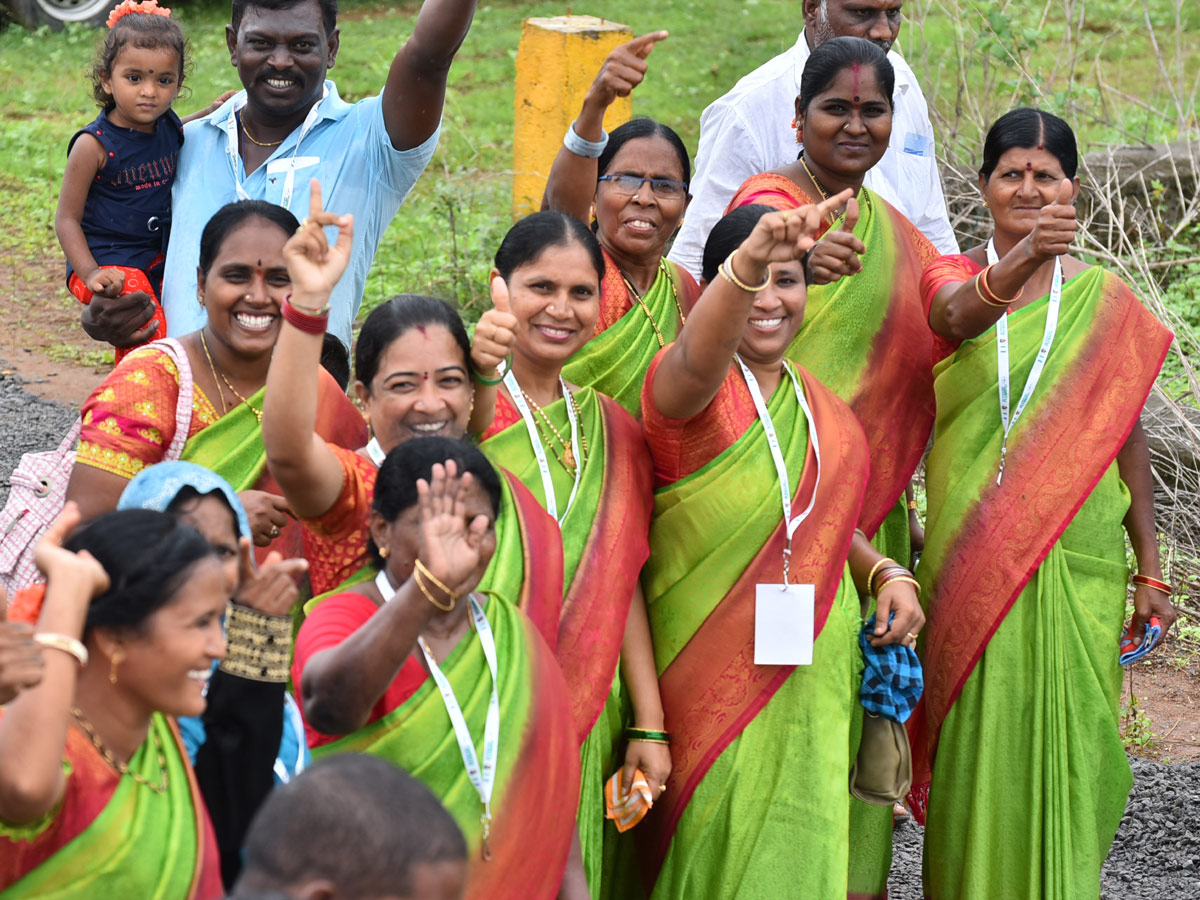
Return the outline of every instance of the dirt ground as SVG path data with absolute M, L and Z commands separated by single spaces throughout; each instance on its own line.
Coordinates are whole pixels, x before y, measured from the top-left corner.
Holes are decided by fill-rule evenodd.
M 5 315 L 0 316 L 0 358 L 25 381 L 29 390 L 58 404 L 78 408 L 112 367 L 101 359 L 105 351 L 84 334 L 79 324 L 79 305 L 63 286 L 62 263 L 56 259 L 0 264 L 0 297 L 4 298 Z M 1138 753 L 1157 760 L 1200 761 L 1200 647 L 1172 640 L 1148 660 L 1126 671 L 1123 700 L 1127 703 L 1132 690 L 1150 721 L 1147 727 L 1152 737 Z

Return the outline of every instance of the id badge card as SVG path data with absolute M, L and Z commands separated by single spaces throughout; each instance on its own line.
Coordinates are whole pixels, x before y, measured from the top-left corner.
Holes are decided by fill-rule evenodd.
M 755 665 L 811 665 L 813 656 L 814 629 L 815 589 L 812 584 L 757 584 L 756 589 L 754 660 Z

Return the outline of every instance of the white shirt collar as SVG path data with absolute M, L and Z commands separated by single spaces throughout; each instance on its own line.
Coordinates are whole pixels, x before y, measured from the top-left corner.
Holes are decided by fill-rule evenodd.
M 906 62 L 893 45 L 893 49 L 888 52 L 888 59 L 892 63 L 895 75 L 895 86 L 896 92 L 902 95 L 908 95 L 913 79 L 911 71 Z M 799 93 L 801 79 L 806 62 L 811 52 L 807 42 L 806 31 L 802 29 L 792 51 L 795 57 L 795 67 L 794 72 L 797 96 Z

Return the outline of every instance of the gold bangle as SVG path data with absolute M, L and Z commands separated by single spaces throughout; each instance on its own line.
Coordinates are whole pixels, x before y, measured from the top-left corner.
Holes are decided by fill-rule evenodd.
M 54 633 L 37 633 L 32 637 L 36 643 L 45 648 L 58 650 L 73 656 L 81 668 L 87 665 L 89 657 L 87 649 L 79 640 L 64 634 Z
M 985 295 L 981 284 L 984 278 L 984 270 L 979 273 L 974 282 L 976 292 L 980 300 L 987 305 L 999 308 L 1007 309 L 1010 303 L 1006 302 L 999 302 L 991 300 Z
M 877 598 L 878 592 L 888 585 L 897 582 L 909 583 L 915 587 L 919 594 L 921 585 L 915 578 L 910 575 L 896 575 L 883 581 L 877 588 L 875 595 Z
M 422 578 L 423 574 L 437 582 L 437 579 L 431 575 L 422 567 L 414 569 L 413 578 L 418 587 L 429 602 L 438 609 L 444 612 L 452 611 L 456 605 L 457 597 L 451 592 L 447 590 L 445 592 L 450 598 L 449 605 L 440 604 L 423 582 Z
M 911 511 L 918 511 L 918 506 L 915 500 L 911 500 L 907 502 L 907 508 Z
M 894 566 L 899 564 L 890 558 L 883 557 L 871 568 L 866 580 L 866 589 L 868 593 L 871 593 L 872 580 L 879 569 L 886 563 L 892 563 Z
M 736 275 L 733 269 L 733 261 L 739 248 L 735 248 L 720 265 L 718 270 L 732 285 L 746 292 L 756 293 L 765 289 L 771 283 L 771 274 L 768 266 L 764 279 L 760 284 L 752 286 L 741 281 Z

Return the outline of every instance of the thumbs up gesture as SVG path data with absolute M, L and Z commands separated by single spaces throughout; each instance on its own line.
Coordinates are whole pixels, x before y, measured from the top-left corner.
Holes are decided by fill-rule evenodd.
M 475 330 L 471 351 L 471 363 L 477 373 L 487 379 L 495 379 L 500 364 L 511 353 L 517 327 L 517 320 L 510 310 L 508 286 L 499 273 L 495 272 L 492 276 L 490 286 L 493 308 L 483 314 Z
M 859 207 L 856 199 L 852 198 L 847 201 L 844 219 L 839 226 L 829 231 L 818 241 L 809 254 L 806 266 L 806 276 L 809 284 L 826 284 L 835 282 L 844 277 L 851 276 L 862 270 L 861 256 L 865 251 L 865 245 L 853 232 L 859 218 Z
M 1034 257 L 1044 260 L 1067 254 L 1075 237 L 1078 227 L 1074 203 L 1075 195 L 1075 186 L 1071 179 L 1064 178 L 1059 184 L 1055 199 L 1039 210 L 1036 223 L 1028 238 L 1031 252 Z

